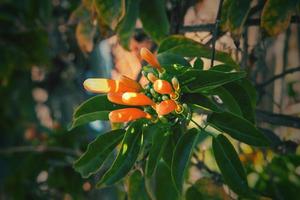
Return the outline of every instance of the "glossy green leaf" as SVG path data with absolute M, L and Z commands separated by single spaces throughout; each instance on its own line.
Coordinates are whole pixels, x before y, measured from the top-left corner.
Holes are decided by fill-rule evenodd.
M 118 130 L 114 130 L 99 136 L 93 141 L 89 144 L 85 153 L 74 163 L 74 167 L 76 171 L 80 173 L 82 177 L 86 178 L 93 174 L 94 174 L 99 170 L 103 163 L 110 155 L 110 154 L 114 149 L 121 141 L 124 135 L 125 131 L 126 130 L 119 129 Z
M 121 45 L 126 49 L 128 50 L 129 48 L 129 44 L 131 37 L 133 34 L 135 28 L 137 17 L 138 19 L 139 11 L 139 4 L 140 0 L 128 0 L 124 2 L 126 3 L 126 9 L 125 14 L 121 22 L 119 23 L 117 27 L 117 31 L 120 41 Z
M 222 100 L 222 104 L 220 106 L 226 111 L 231 112 L 237 115 L 242 116 L 242 112 L 240 107 L 238 103 L 231 93 L 223 87 L 219 87 L 210 92 L 210 94 L 215 95 L 216 95 Z
M 163 66 L 177 64 L 184 66 L 191 67 L 190 63 L 187 60 L 182 57 L 172 53 L 164 52 L 165 53 L 158 54 L 157 57 L 158 60 L 161 65 Z
M 269 34 L 272 36 L 278 35 L 280 33 L 286 30 L 290 23 L 291 17 L 293 13 L 296 9 L 297 1 L 295 0 L 290 1 L 282 0 L 267 0 L 265 4 L 262 12 L 261 21 L 261 25 L 267 32 Z
M 152 176 L 153 172 L 155 171 L 156 167 L 162 156 L 162 154 L 166 145 L 168 141 L 168 138 L 170 134 L 165 127 L 158 127 L 150 134 L 153 134 L 151 149 L 150 150 L 148 159 L 146 164 L 146 168 L 145 172 L 146 176 Z
M 246 119 L 253 123 L 255 123 L 255 107 L 252 106 L 251 98 L 248 94 L 246 90 L 237 82 L 232 82 L 234 83 L 229 83 L 223 86 L 234 98 L 237 103 L 238 103 L 243 115 L 242 116 Z
M 73 115 L 73 118 L 77 118 L 82 115 L 98 111 L 111 111 L 117 109 L 124 108 L 124 106 L 122 106 L 115 104 L 112 103 L 108 100 L 106 95 L 97 95 L 87 100 L 80 105 L 78 106 Z
M 78 106 L 73 115 L 72 125 L 70 126 L 70 130 L 78 126 L 97 120 L 108 120 L 108 115 L 110 111 L 117 109 L 124 108 L 124 106 L 114 104 L 109 101 L 108 100 L 106 95 L 98 95 L 96 96 L 91 98 L 82 103 L 80 106 Z
M 268 146 L 269 142 L 263 134 L 252 124 L 249 121 L 238 116 L 228 112 L 223 112 L 225 113 L 215 113 L 211 114 L 208 118 L 208 122 L 212 124 L 214 126 L 218 128 L 219 128 L 232 137 L 240 141 L 250 145 L 257 146 Z
M 150 199 L 163 200 L 178 200 L 180 199 L 173 183 L 172 180 L 170 168 L 168 166 L 165 162 L 162 161 L 158 163 L 157 168 L 154 175 L 152 177 L 148 177 L 147 179 L 146 186 L 148 193 L 148 194 L 152 194 L 154 196 Z
M 182 95 L 182 102 L 192 105 L 193 107 L 200 108 L 206 110 L 208 110 L 216 112 L 221 112 L 224 110 L 215 103 L 208 97 L 204 95 L 199 93 L 195 93 L 189 94 L 190 93 L 186 93 Z
M 193 149 L 197 141 L 197 138 L 199 134 L 199 131 L 195 128 L 188 130 L 180 139 L 177 144 L 175 148 L 172 161 L 171 172 L 174 183 L 178 191 L 180 192 L 182 191 L 182 187 L 189 163 L 191 155 L 192 155 Z
M 94 0 L 94 4 L 93 4 L 100 20 L 107 25 L 113 29 L 115 29 L 120 21 L 124 15 L 125 9 L 125 1 L 123 0 Z
M 97 184 L 97 187 L 101 187 L 103 185 L 110 185 L 115 183 L 125 177 L 132 167 L 137 159 L 142 143 L 142 126 L 144 121 L 143 120 L 139 120 L 132 123 L 128 128 L 123 139 L 121 148 L 113 164 L 112 165 Z
M 193 68 L 200 70 L 203 70 L 204 66 L 204 63 L 202 59 L 201 58 L 197 58 L 194 63 Z
M 225 183 L 236 193 L 240 195 L 245 196 L 249 193 L 249 190 L 245 173 L 242 165 L 236 152 L 234 148 L 227 138 L 223 135 L 221 134 L 214 138 L 213 138 L 212 142 L 212 146 L 215 158 L 215 159 L 224 179 Z
M 128 185 L 128 200 L 148 200 L 150 199 L 147 194 L 145 186 L 144 179 L 140 170 L 135 170 L 131 175 L 129 178 Z
M 250 10 L 250 6 L 251 0 L 246 0 L 242 1 L 236 0 L 226 0 L 222 10 L 222 18 L 221 16 L 222 21 L 220 22 L 222 22 L 221 26 L 223 31 L 229 31 L 233 34 L 235 35 L 239 35 L 242 33 L 242 29 L 245 22 L 248 16 Z
M 70 130 L 79 126 L 82 125 L 86 124 L 93 121 L 100 120 L 109 120 L 108 116 L 110 112 L 111 111 L 96 111 L 98 112 L 94 112 L 82 115 L 77 118 L 73 119 L 72 124 L 69 129 Z
M 182 87 L 184 87 L 184 91 L 191 92 L 197 92 L 206 90 L 210 90 L 230 82 L 243 78 L 246 74 L 243 72 L 238 72 L 226 73 L 218 71 L 208 70 L 202 71 L 193 69 L 189 69 L 185 73 L 178 75 L 179 82 L 181 83 Z
M 251 82 L 246 78 L 244 79 L 242 79 L 238 82 L 240 86 L 244 88 L 244 89 L 248 95 L 249 96 L 252 107 L 254 110 L 256 107 L 257 97 L 257 93 L 255 88 Z
M 231 72 L 231 71 L 236 69 L 236 67 L 231 65 L 225 64 L 219 64 L 221 65 L 216 65 L 210 68 L 209 70 L 219 71 L 224 72 Z
M 168 37 L 162 41 L 159 47 L 158 52 L 158 53 L 167 52 L 177 54 L 184 57 L 201 57 L 208 58 L 210 59 L 212 54 L 212 50 L 202 44 L 195 41 L 191 39 L 189 39 L 181 35 L 174 35 Z M 236 62 L 231 58 L 231 56 L 226 53 L 218 51 L 216 51 L 215 59 L 224 63 L 230 64 L 234 66 L 238 66 Z
M 159 43 L 161 40 L 169 34 L 169 29 L 170 27 L 166 12 L 165 3 L 165 1 L 157 0 L 153 0 L 150 2 L 147 0 L 141 0 L 140 7 L 140 17 L 143 27 L 144 31 L 151 36 L 155 42 Z
M 227 200 L 232 199 L 228 196 L 227 196 L 224 190 L 221 186 L 214 182 L 214 180 L 207 178 L 202 178 L 198 180 L 197 180 L 195 184 L 188 188 L 185 195 L 186 196 L 186 200 L 193 200 L 197 199 L 210 200 Z

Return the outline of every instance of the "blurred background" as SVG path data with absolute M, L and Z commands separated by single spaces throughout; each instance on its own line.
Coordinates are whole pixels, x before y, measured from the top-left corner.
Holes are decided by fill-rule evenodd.
M 136 20 L 136 28 L 125 49 L 116 34 L 108 28 L 91 19 L 94 12 L 82 9 L 86 1 L 74 0 L 0 0 L 0 199 L 126 199 L 126 188 L 122 184 L 99 190 L 93 189 L 97 178 L 84 179 L 72 169 L 72 164 L 86 148 L 87 144 L 97 136 L 110 128 L 110 123 L 97 121 L 86 126 L 67 131 L 72 119 L 73 110 L 82 102 L 93 95 L 84 91 L 82 84 L 87 77 L 108 77 L 117 78 L 122 74 L 142 82 L 140 71 L 143 64 L 139 56 L 139 51 L 143 46 L 155 51 L 157 46 L 143 30 L 140 20 Z M 236 144 L 242 160 L 247 170 L 249 185 L 256 190 L 267 194 L 271 194 L 278 199 L 294 199 L 300 186 L 300 117 L 300 72 L 300 51 L 300 35 L 299 16 L 295 15 L 289 27 L 276 37 L 269 37 L 261 29 L 258 21 L 264 1 L 254 0 L 249 14 L 252 20 L 247 20 L 239 36 L 223 31 L 219 33 L 216 43 L 216 49 L 229 53 L 249 74 L 249 78 L 256 87 L 258 95 L 257 120 L 259 127 L 275 141 L 271 149 L 255 149 L 243 144 Z M 166 5 L 167 14 L 170 20 L 171 33 L 182 34 L 210 47 L 212 40 L 212 31 L 217 16 L 219 0 L 194 0 L 185 2 L 181 18 L 177 19 L 175 14 L 178 5 L 176 0 L 167 0 Z M 191 168 L 191 183 L 208 174 L 218 183 L 218 174 L 210 173 L 218 170 L 213 160 L 209 141 L 205 141 L 199 148 L 198 164 Z M 219 195 L 220 186 L 205 182 L 207 195 Z M 203 59 L 205 69 L 209 68 L 210 60 Z

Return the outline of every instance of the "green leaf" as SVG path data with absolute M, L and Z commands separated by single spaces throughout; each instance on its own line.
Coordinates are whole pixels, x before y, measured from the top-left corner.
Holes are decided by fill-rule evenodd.
M 269 142 L 261 132 L 253 125 L 247 120 L 240 117 L 231 113 L 225 112 L 223 113 L 214 113 L 209 116 L 208 121 L 210 123 L 214 126 L 221 129 L 232 137 L 240 141 L 250 145 L 257 146 L 268 146 Z
M 193 105 L 194 107 L 199 108 L 206 110 L 208 110 L 216 112 L 221 112 L 224 110 L 221 108 L 208 97 L 204 95 L 199 93 L 195 93 L 189 94 L 190 93 L 186 93 L 182 95 L 182 102 Z
M 204 66 L 204 63 L 202 59 L 201 58 L 197 58 L 194 63 L 193 68 L 200 70 L 203 70 Z
M 124 3 L 126 3 L 126 12 L 121 22 L 118 24 L 117 29 L 118 37 L 119 35 L 120 42 L 123 47 L 128 50 L 129 48 L 129 44 L 130 40 L 135 28 L 137 17 L 138 19 L 139 11 L 139 4 L 140 0 L 128 0 Z
M 123 0 L 94 0 L 94 3 L 95 9 L 98 15 L 98 18 L 104 23 L 110 27 L 114 30 L 117 26 L 120 21 L 124 15 L 125 9 L 125 1 Z
M 212 142 L 212 146 L 215 158 L 215 159 L 224 179 L 225 183 L 236 193 L 240 195 L 245 196 L 249 194 L 249 190 L 245 173 L 242 165 L 236 152 L 234 148 L 227 138 L 223 135 L 221 134 L 214 138 L 213 138 Z
M 248 16 L 250 10 L 250 6 L 251 0 L 246 0 L 242 1 L 236 0 L 227 0 L 224 5 L 222 10 L 222 14 L 221 21 L 222 22 L 221 26 L 223 31 L 229 31 L 233 34 L 235 35 L 239 35 L 241 34 L 243 29 L 242 29 L 245 22 Z
M 219 64 L 221 65 L 216 65 L 210 68 L 209 70 L 217 71 L 226 72 L 231 72 L 231 71 L 236 69 L 236 66 L 234 66 L 226 64 Z
M 140 17 L 143 27 L 144 31 L 151 36 L 155 42 L 159 43 L 161 40 L 169 34 L 169 29 L 170 27 L 165 8 L 165 1 L 157 0 L 153 0 L 150 2 L 147 0 L 141 0 L 140 7 Z
M 244 78 L 245 79 L 242 79 L 238 82 L 240 86 L 244 88 L 244 89 L 248 95 L 250 99 L 251 103 L 251 104 L 254 110 L 256 108 L 257 94 L 256 90 L 252 83 L 248 79 Z
M 74 129 L 74 128 L 84 124 L 86 124 L 93 121 L 100 120 L 109 120 L 108 116 L 110 112 L 111 111 L 96 111 L 98 112 L 94 112 L 82 115 L 77 118 L 73 119 L 72 124 L 69 129 L 70 130 Z
M 177 64 L 188 67 L 191 67 L 190 63 L 185 59 L 182 57 L 172 53 L 165 52 L 160 54 L 159 55 L 158 53 L 157 58 L 159 62 L 162 66 L 168 65 L 172 65 Z
M 290 23 L 291 17 L 293 13 L 296 9 L 297 1 L 295 0 L 290 1 L 282 0 L 267 0 L 265 4 L 262 12 L 261 21 L 261 25 L 267 32 L 269 34 L 272 36 L 278 35 L 280 33 L 286 30 L 288 27 Z
M 98 95 L 89 99 L 84 102 L 79 106 L 78 106 L 73 115 L 72 124 L 69 129 L 70 130 L 78 126 L 97 120 L 108 120 L 108 115 L 110 111 L 117 109 L 124 108 L 124 106 L 114 104 L 109 101 L 108 100 L 106 95 Z
M 149 153 L 149 157 L 146 164 L 146 168 L 145 172 L 146 176 L 152 176 L 153 172 L 155 171 L 156 167 L 162 156 L 162 154 L 166 145 L 168 141 L 168 137 L 170 134 L 166 129 L 165 127 L 158 127 L 154 130 L 152 130 L 152 133 L 153 135 L 151 148 Z
M 128 200 L 148 200 L 149 198 L 147 194 L 145 186 L 144 179 L 140 170 L 135 170 L 131 175 L 129 178 L 128 187 Z
M 173 156 L 171 168 L 171 172 L 174 183 L 178 191 L 180 192 L 182 191 L 182 187 L 187 170 L 188 165 L 195 145 L 199 134 L 198 130 L 195 128 L 189 130 L 181 137 L 176 146 L 175 149 Z
M 73 118 L 78 118 L 79 116 L 98 111 L 110 111 L 122 108 L 124 108 L 124 106 L 122 106 L 115 104 L 111 103 L 107 98 L 107 95 L 98 95 L 89 99 L 84 102 L 79 106 L 78 106 L 73 115 Z
M 219 106 L 222 106 L 223 110 L 234 113 L 235 114 L 239 116 L 242 116 L 242 112 L 240 107 L 238 103 L 231 93 L 224 88 L 225 87 L 221 87 L 223 86 L 219 87 L 210 92 L 211 93 L 209 94 L 216 95 L 221 99 L 223 103 Z
M 223 86 L 234 98 L 235 100 L 238 104 L 243 114 L 242 116 L 246 119 L 253 123 L 255 123 L 255 105 L 253 108 L 252 104 L 251 99 L 246 90 L 237 82 L 231 82 L 233 83 L 229 83 Z
M 75 170 L 80 173 L 82 177 L 87 178 L 91 175 L 96 173 L 101 167 L 103 163 L 110 155 L 110 154 L 123 138 L 125 131 L 126 130 L 119 129 L 118 130 L 114 130 L 99 136 L 92 142 L 88 145 L 86 152 L 76 161 L 75 160 L 74 166 Z
M 81 51 L 85 53 L 89 53 L 93 50 L 94 44 L 93 40 L 96 32 L 96 30 L 95 25 L 94 27 L 89 19 L 87 20 L 82 20 L 77 24 L 76 29 L 76 39 L 79 47 Z
M 208 70 L 202 71 L 193 69 L 189 69 L 191 70 L 187 70 L 184 74 L 178 75 L 179 82 L 182 84 L 182 88 L 184 86 L 185 91 L 193 93 L 193 92 L 197 92 L 206 90 L 210 90 L 225 84 L 242 78 L 246 76 L 245 72 L 236 72 L 226 73 L 218 71 Z
M 142 128 L 144 121 L 145 120 L 140 120 L 132 123 L 127 130 L 123 139 L 121 148 L 114 162 L 110 168 L 103 176 L 99 182 L 97 183 L 97 187 L 100 187 L 105 184 L 106 185 L 110 185 L 115 183 L 127 175 L 127 174 L 133 166 L 138 157 L 139 151 L 141 147 L 142 143 Z
M 152 194 L 155 196 L 151 198 L 153 199 L 160 200 L 178 200 L 180 199 L 172 181 L 171 173 L 170 169 L 166 163 L 162 161 L 158 163 L 157 168 L 155 173 L 152 177 L 148 177 L 146 182 L 146 186 L 148 193 L 148 194 Z
M 211 59 L 212 51 L 213 50 L 209 48 L 200 43 L 197 42 L 191 39 L 189 39 L 181 35 L 174 35 L 166 38 L 162 41 L 159 47 L 158 52 L 158 53 L 167 52 L 176 54 L 185 57 L 202 57 Z M 217 51 L 216 50 L 215 60 L 217 60 L 227 64 L 230 64 L 234 66 L 238 66 L 238 64 L 233 60 L 229 54 L 223 52 Z
M 230 199 L 226 194 L 223 189 L 222 186 L 217 185 L 212 179 L 206 178 L 202 178 L 198 180 L 197 180 L 195 184 L 188 188 L 186 192 L 186 200 L 204 199 L 207 200 L 219 200 Z

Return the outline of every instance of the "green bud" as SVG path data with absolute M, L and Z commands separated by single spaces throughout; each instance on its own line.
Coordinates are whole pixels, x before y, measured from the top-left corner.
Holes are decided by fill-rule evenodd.
M 168 100 L 170 98 L 166 95 L 163 95 L 162 98 L 162 100 Z

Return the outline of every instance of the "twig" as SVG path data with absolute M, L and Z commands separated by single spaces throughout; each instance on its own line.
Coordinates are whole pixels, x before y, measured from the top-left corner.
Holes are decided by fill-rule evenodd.
M 21 146 L 9 147 L 4 149 L 0 149 L 0 154 L 7 154 L 22 153 L 29 152 L 40 153 L 53 152 L 67 154 L 74 156 L 79 156 L 80 154 L 80 152 L 70 149 L 62 147 L 48 146 L 40 145 L 38 146 Z
M 218 11 L 216 20 L 213 34 L 212 46 L 212 50 L 211 65 L 210 67 L 213 67 L 213 65 L 215 57 L 215 46 L 218 33 L 220 21 L 222 9 L 223 0 L 220 0 L 219 7 L 218 6 Z
M 268 80 L 262 83 L 257 85 L 256 88 L 258 89 L 263 88 L 268 85 L 275 81 L 276 80 L 282 78 L 287 75 L 292 73 L 300 71 L 300 67 L 294 67 L 296 68 L 292 68 L 284 71 L 280 74 L 276 75 Z
M 265 111 L 260 110 L 256 110 L 256 116 L 258 121 L 265 122 L 271 124 L 273 124 L 279 126 L 283 126 L 296 128 L 300 129 L 300 118 L 282 114 L 277 114 Z

